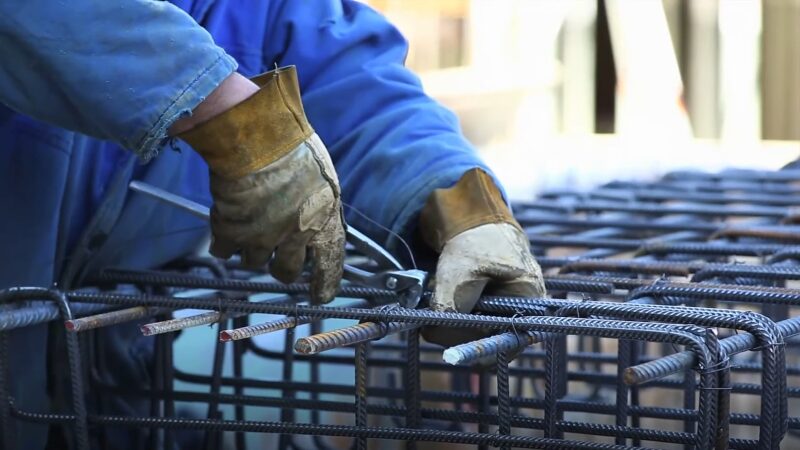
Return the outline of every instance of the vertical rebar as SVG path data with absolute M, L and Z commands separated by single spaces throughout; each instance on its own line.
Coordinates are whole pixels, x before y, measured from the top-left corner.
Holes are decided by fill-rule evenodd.
M 405 385 L 406 427 L 410 429 L 419 428 L 421 424 L 420 415 L 420 397 L 421 383 L 419 359 L 420 355 L 419 339 L 420 333 L 419 329 L 413 329 L 406 332 L 406 350 Z M 406 450 L 416 450 L 416 442 L 409 440 L 406 444 Z
M 684 373 L 683 388 L 683 407 L 687 409 L 694 409 L 695 403 L 696 384 L 695 379 L 695 373 L 692 371 L 687 371 Z M 695 419 L 687 417 L 684 421 L 684 432 L 691 433 L 696 433 L 696 426 Z M 686 444 L 684 446 L 684 450 L 692 450 L 695 445 Z
M 207 419 L 221 419 L 222 415 L 219 409 L 219 403 L 218 396 L 221 390 L 222 378 L 222 373 L 224 365 L 225 344 L 219 341 L 215 335 L 215 343 L 214 360 L 212 369 L 211 382 L 209 392 L 212 396 L 208 403 Z M 213 430 L 207 430 L 205 436 L 205 446 L 206 450 L 213 450 L 219 447 L 222 436 L 222 432 Z M 224 329 L 226 319 L 224 314 L 219 313 L 218 330 Z
M 174 334 L 165 334 L 160 336 L 160 341 L 163 345 L 163 349 L 162 353 L 164 370 L 163 375 L 164 379 L 162 384 L 164 389 L 163 409 L 165 417 L 175 417 L 174 384 L 174 363 L 173 352 Z M 164 431 L 164 450 L 173 450 L 175 447 L 175 431 L 167 427 Z
M 498 423 L 499 427 L 498 431 L 500 435 L 511 435 L 511 407 L 509 385 L 509 364 L 507 352 L 499 352 L 497 355 L 497 390 L 498 412 Z M 499 448 L 502 450 L 510 450 L 510 446 L 504 445 Z
M 561 413 L 558 407 L 558 401 L 565 391 L 566 383 L 566 362 L 564 357 L 566 348 L 566 338 L 564 335 L 545 341 L 545 376 L 544 431 L 545 437 L 559 439 L 562 437 L 562 433 L 558 430 L 558 422 L 560 421 Z
M 243 361 L 245 350 L 244 342 L 234 341 L 233 346 L 233 376 L 237 379 L 242 379 L 244 375 L 243 370 Z M 235 444 L 236 450 L 245 450 L 246 444 L 245 433 L 238 430 L 235 434 Z M 240 421 L 245 420 L 245 405 L 238 401 L 235 405 L 235 420 Z M 249 319 L 245 316 L 233 319 L 233 326 L 239 328 L 246 326 Z M 240 396 L 244 394 L 244 387 L 240 384 L 234 385 L 234 394 Z
M 287 382 L 291 382 L 293 378 L 293 371 L 294 353 L 292 350 L 292 345 L 294 341 L 295 333 L 295 328 L 290 328 L 285 330 L 284 339 L 284 349 L 282 365 L 282 379 Z M 288 405 L 281 409 L 280 417 L 282 422 L 294 422 L 294 408 Z M 291 446 L 292 436 L 288 434 L 281 434 L 279 440 L 279 448 L 282 450 L 288 450 Z M 281 391 L 282 398 L 294 398 L 295 394 L 294 390 L 290 389 L 285 389 Z
M 730 435 L 730 398 L 731 388 L 730 369 L 726 366 L 719 369 L 718 394 L 718 425 L 715 434 L 717 438 L 715 450 L 727 450 L 729 445 Z
M 486 369 L 483 369 L 478 376 L 479 412 L 486 414 L 490 413 L 490 376 Z M 484 434 L 489 433 L 489 424 L 481 420 L 478 425 L 478 432 Z M 478 446 L 478 450 L 488 450 L 489 446 L 488 444 L 482 444 Z
M 163 371 L 164 371 L 162 354 L 163 350 L 162 336 L 156 337 L 152 380 L 150 394 L 150 417 L 162 417 L 161 400 L 161 394 L 163 390 Z M 158 444 L 160 440 L 161 435 L 164 431 L 157 428 L 148 429 L 149 439 L 148 448 L 158 448 Z
M 638 385 L 628 386 L 631 410 L 629 410 L 631 425 L 634 428 L 641 428 L 641 423 L 640 416 L 637 408 L 640 404 L 639 387 Z M 630 364 L 636 364 L 639 362 L 640 354 L 643 350 L 642 347 L 644 343 L 636 341 L 632 341 Z M 633 437 L 631 444 L 635 447 L 641 447 L 641 439 L 637 437 Z M 623 377 L 623 384 L 624 382 L 624 375 Z
M 355 346 L 355 379 L 356 383 L 355 390 L 355 406 L 356 408 L 355 421 L 356 426 L 364 428 L 367 426 L 367 413 L 368 361 L 368 342 L 363 342 Z M 360 436 L 356 438 L 356 450 L 367 450 L 368 441 L 365 436 Z
M 83 373 L 81 361 L 80 346 L 77 334 L 69 332 L 65 329 L 64 331 L 66 342 L 68 362 L 70 369 L 70 375 L 72 400 L 74 413 L 76 418 L 74 422 L 74 429 L 76 445 L 76 450 L 89 450 L 88 419 L 83 379 Z M 62 320 L 66 321 L 73 319 L 70 307 L 66 295 L 62 292 L 50 291 L 50 296 L 58 305 L 61 315 Z
M 617 378 L 616 389 L 616 404 L 615 425 L 619 427 L 627 426 L 628 418 L 628 386 L 624 381 L 625 370 L 631 365 L 631 353 L 633 342 L 629 340 L 620 340 L 618 344 Z M 615 438 L 615 444 L 620 445 L 626 445 L 626 438 L 618 434 Z

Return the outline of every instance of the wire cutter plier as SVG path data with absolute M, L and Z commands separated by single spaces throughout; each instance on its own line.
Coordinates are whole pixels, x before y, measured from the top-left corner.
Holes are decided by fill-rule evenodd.
M 427 279 L 427 273 L 421 270 L 413 269 L 404 269 L 400 262 L 381 246 L 360 231 L 346 224 L 346 240 L 360 253 L 376 262 L 381 271 L 374 273 L 344 263 L 343 278 L 352 283 L 362 286 L 393 291 L 398 294 L 398 304 L 403 307 L 410 308 L 416 308 L 420 303 Z M 182 209 L 195 216 L 207 221 L 210 219 L 209 208 L 201 204 L 140 181 L 131 181 L 129 185 L 130 189 Z

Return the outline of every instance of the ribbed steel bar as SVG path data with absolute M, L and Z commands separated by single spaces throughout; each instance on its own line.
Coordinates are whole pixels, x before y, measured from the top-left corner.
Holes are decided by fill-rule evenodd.
M 316 335 L 300 338 L 295 343 L 294 350 L 302 354 L 316 354 L 325 351 L 361 343 L 382 338 L 388 335 L 394 334 L 419 328 L 419 324 L 409 324 L 401 322 L 392 322 L 384 323 L 366 322 L 352 326 L 321 333 Z
M 509 370 L 508 366 L 509 362 L 508 355 L 504 352 L 499 352 L 497 355 L 496 367 L 497 365 L 497 392 L 498 406 L 497 410 L 498 418 L 498 433 L 501 435 L 511 435 L 511 410 L 509 384 Z M 510 446 L 501 446 L 500 450 L 510 450 Z
M 759 257 L 768 256 L 779 251 L 794 250 L 800 250 L 800 248 L 790 247 L 783 244 L 741 243 L 713 242 L 708 243 L 702 242 L 683 242 L 685 243 L 673 242 L 666 243 L 660 242 L 650 242 L 642 245 L 637 251 L 639 255 L 687 254 L 713 256 L 754 256 Z
M 610 227 L 622 229 L 647 232 L 664 231 L 691 231 L 711 233 L 718 231 L 722 225 L 713 223 L 695 222 L 659 222 L 650 220 L 591 218 L 578 218 L 531 213 L 520 215 L 519 221 L 525 228 L 535 225 L 560 225 L 568 228 L 593 229 L 600 227 Z
M 684 192 L 680 193 L 672 191 L 648 188 L 620 189 L 601 189 L 591 191 L 590 196 L 600 198 L 606 193 L 611 194 L 624 195 L 635 201 L 677 201 L 697 203 L 725 204 L 736 203 L 743 203 L 774 206 L 795 206 L 800 205 L 800 197 L 777 194 L 749 193 L 720 193 L 698 192 Z
M 775 182 L 791 182 L 795 183 L 800 181 L 800 170 L 790 169 L 786 169 L 774 171 L 743 169 L 729 169 L 717 173 L 694 171 L 676 171 L 668 173 L 664 177 L 665 180 L 683 180 L 742 181 Z
M 150 308 L 142 307 L 134 307 L 121 310 L 107 312 L 65 321 L 65 327 L 68 331 L 75 332 L 80 332 L 98 328 L 105 327 L 152 316 L 158 313 L 158 311 Z
M 628 295 L 629 301 L 647 297 L 670 297 L 689 298 L 701 300 L 713 300 L 729 302 L 764 303 L 795 305 L 800 305 L 800 290 L 754 286 L 748 286 L 732 287 L 721 285 L 706 284 L 702 285 L 689 283 L 655 283 L 650 285 L 637 288 Z
M 406 428 L 416 429 L 421 427 L 421 402 L 420 397 L 421 385 L 420 362 L 420 334 L 418 329 L 407 330 L 405 355 L 406 359 L 406 364 L 404 376 L 404 385 L 406 392 L 405 400 L 406 416 Z M 416 443 L 412 441 L 406 442 L 406 450 L 416 450 Z
M 51 303 L 44 303 L 4 310 L 0 315 L 0 331 L 11 330 L 48 322 L 59 318 L 59 309 Z M 106 311 L 113 308 L 106 305 L 98 304 L 89 304 L 71 303 L 71 309 L 75 315 L 92 314 L 99 312 Z
M 680 352 L 672 355 L 630 367 L 626 373 L 626 382 L 630 384 L 642 384 L 677 373 L 689 370 L 697 364 L 691 352 Z M 756 348 L 758 344 L 755 336 L 749 333 L 740 333 L 720 340 L 720 345 L 727 355 L 733 355 Z M 784 340 L 795 336 L 800 335 L 800 317 L 780 321 L 776 325 Z
M 371 427 L 361 427 L 342 425 L 325 425 L 296 423 L 194 419 L 134 417 L 90 415 L 89 419 L 92 424 L 142 429 L 149 428 L 231 431 L 267 433 L 287 433 L 297 435 L 318 435 L 380 439 L 388 439 L 404 441 L 413 440 L 424 442 L 441 442 L 476 445 L 485 444 L 498 447 L 505 445 L 514 447 L 553 450 L 628 450 L 630 448 L 607 444 L 542 438 L 529 436 L 505 436 L 490 434 L 433 430 L 416 430 L 401 428 Z M 62 414 L 45 414 L 14 410 L 13 415 L 30 421 L 47 422 L 71 422 L 74 416 Z M 646 447 L 639 450 L 654 450 Z
M 797 244 L 800 240 L 800 230 L 796 227 L 787 226 L 777 227 L 773 226 L 769 227 L 764 226 L 754 227 L 733 226 L 727 228 L 721 229 L 712 234 L 711 239 L 730 238 L 755 238 L 763 240 Z
M 355 425 L 360 428 L 366 428 L 367 424 L 367 400 L 368 378 L 368 354 L 369 342 L 363 342 L 356 345 L 355 356 L 355 388 L 356 392 L 355 401 Z M 356 450 L 367 450 L 368 442 L 368 436 L 358 436 L 356 439 Z
M 640 320 L 652 320 L 662 322 L 687 323 L 704 326 L 727 327 L 746 331 L 754 335 L 763 355 L 762 382 L 764 386 L 762 398 L 762 417 L 771 417 L 774 421 L 763 422 L 760 437 L 761 442 L 769 443 L 767 449 L 779 443 L 783 437 L 787 413 L 786 373 L 783 335 L 778 327 L 766 317 L 749 311 L 741 312 L 706 308 L 631 304 L 621 304 L 602 302 L 591 302 L 586 304 L 568 305 L 558 311 L 557 315 L 569 315 L 588 314 Z M 618 364 L 620 383 L 627 380 L 627 364 Z M 706 371 L 713 369 L 716 374 L 720 368 L 701 367 Z M 773 428 L 773 423 L 777 423 L 781 428 L 777 430 Z M 714 336 L 714 346 L 718 345 Z M 618 398 L 618 403 L 622 403 L 622 398 Z
M 449 364 L 455 365 L 460 364 L 470 364 L 475 363 L 502 352 L 506 352 L 516 350 L 520 348 L 542 342 L 547 338 L 556 336 L 540 333 L 522 333 L 506 332 L 455 346 L 445 349 L 442 355 L 442 359 Z
M 419 311 L 396 307 L 395 292 L 343 284 L 338 295 L 359 300 L 341 307 L 307 305 L 308 284 L 280 284 L 233 261 L 223 262 L 211 258 L 173 262 L 163 272 L 107 269 L 87 278 L 86 285 L 101 288 L 74 292 L 36 288 L 0 291 L 0 345 L 7 331 L 57 319 L 63 314 L 52 300 L 61 295 L 74 318 L 66 325 L 81 330 L 117 327 L 148 312 L 199 308 L 201 315 L 177 320 L 180 325 L 214 322 L 221 318 L 240 317 L 214 340 L 234 340 L 233 372 L 225 377 L 216 363 L 214 373 L 186 373 L 164 357 L 164 340 L 159 341 L 153 385 L 149 388 L 113 385 L 104 376 L 104 364 L 89 368 L 90 384 L 70 378 L 74 392 L 89 391 L 89 399 L 117 396 L 149 402 L 151 418 L 90 415 L 95 405 L 73 404 L 76 414 L 43 414 L 20 410 L 11 404 L 5 378 L 0 373 L 0 425 L 7 441 L 10 420 L 60 423 L 69 431 L 83 422 L 103 447 L 103 429 L 117 426 L 162 429 L 149 437 L 150 446 L 163 442 L 166 450 L 178 428 L 198 429 L 215 438 L 233 431 L 237 450 L 244 450 L 246 432 L 269 432 L 281 437 L 276 447 L 333 450 L 332 436 L 352 437 L 354 448 L 367 448 L 382 439 L 397 439 L 413 450 L 419 441 L 466 443 L 479 448 L 632 448 L 654 441 L 693 449 L 755 448 L 763 450 L 792 445 L 785 431 L 800 430 L 800 419 L 787 401 L 800 398 L 800 390 L 786 381 L 800 372 L 800 366 L 788 365 L 797 355 L 800 319 L 791 318 L 800 306 L 800 244 L 800 227 L 790 225 L 800 216 L 800 172 L 728 171 L 718 174 L 675 172 L 656 182 L 613 182 L 587 192 L 549 192 L 533 202 L 514 205 L 544 272 L 547 291 L 553 298 L 481 297 L 471 314 L 439 313 L 426 309 L 431 293 L 426 291 Z M 418 341 L 425 326 L 448 327 L 459 333 L 472 329 L 489 337 L 443 349 Z M 174 402 L 193 402 L 215 413 L 205 421 L 175 419 Z M 246 377 L 246 365 L 256 357 L 281 367 L 274 378 Z M 280 422 L 249 421 L 252 406 L 280 411 Z M 289 346 L 282 349 L 248 337 L 281 330 Z M 741 400 L 760 402 L 760 414 L 729 412 Z M 359 324 L 320 333 L 327 319 L 351 319 Z M 274 303 L 244 300 L 252 294 L 284 295 Z M 295 326 L 312 323 L 311 335 L 294 341 Z M 356 381 L 326 377 L 356 368 Z M 191 384 L 194 392 L 174 390 L 172 379 Z M 252 314 L 273 314 L 281 317 L 255 324 Z M 658 429 L 642 428 L 646 418 L 660 420 Z M 90 344 L 107 329 L 81 335 Z M 306 379 L 297 364 L 311 366 L 310 378 Z M 664 399 L 663 407 L 641 405 L 654 399 Z M 604 436 L 616 445 L 596 443 L 594 436 Z M 529 438 L 530 430 L 544 431 L 545 438 Z M 379 270 L 374 264 L 351 260 L 369 270 Z M 206 441 L 209 448 L 221 445 L 217 439 Z M 331 421 L 353 425 L 324 426 Z M 750 309 L 760 314 L 725 308 Z
M 165 333 L 169 333 L 189 328 L 205 325 L 210 325 L 216 323 L 220 320 L 222 313 L 215 311 L 209 312 L 157 322 L 145 324 L 139 328 L 144 336 L 152 336 Z
M 299 409 L 316 409 L 328 411 L 355 412 L 354 402 L 338 401 L 321 401 L 233 394 L 214 394 L 184 391 L 174 392 L 155 392 L 159 397 L 172 396 L 177 400 L 184 402 L 206 402 L 213 398 L 221 404 L 240 404 L 279 408 L 292 404 Z M 697 420 L 698 412 L 693 409 L 630 406 L 630 410 L 645 417 L 673 420 Z M 560 410 L 565 411 L 612 415 L 616 412 L 616 405 L 612 403 L 600 403 L 571 400 L 562 400 L 558 402 Z M 480 419 L 473 416 L 460 414 L 451 410 L 437 410 L 429 408 L 421 408 L 421 415 L 426 418 L 448 419 L 478 422 Z M 369 413 L 383 415 L 401 415 L 408 411 L 401 406 L 367 403 Z M 511 406 L 540 407 L 543 400 L 517 397 L 510 397 Z M 732 414 L 733 421 L 739 423 L 757 425 L 757 415 Z M 537 422 L 517 416 L 512 419 L 516 426 L 530 426 L 541 430 L 544 422 Z M 292 386 L 299 391 L 314 392 L 320 391 L 311 389 L 311 385 L 300 383 Z M 368 395 L 390 397 L 383 389 L 379 391 L 371 387 L 368 391 Z M 692 437 L 687 434 L 678 433 L 678 442 L 692 442 Z M 675 435 L 664 434 L 659 440 L 669 442 Z M 105 387 L 107 392 L 121 393 L 121 388 Z M 339 385 L 339 389 L 329 391 L 344 394 L 347 387 Z M 499 398 L 489 396 L 489 404 L 499 404 Z M 800 428 L 800 420 L 795 419 L 791 422 L 792 428 Z M 492 414 L 484 417 L 496 425 L 497 419 Z M 349 396 L 354 395 L 354 388 L 350 386 Z M 402 397 L 406 392 L 397 392 L 396 397 Z M 644 432 L 655 438 L 657 433 Z M 563 431 L 573 431 L 570 426 Z M 463 395 L 461 400 L 470 400 Z M 471 393 L 470 397 L 478 397 Z
M 266 334 L 295 327 L 313 322 L 315 319 L 305 316 L 298 317 L 286 317 L 258 324 L 233 329 L 223 330 L 219 333 L 219 339 L 224 342 L 233 341 L 250 338 L 260 335 Z M 354 307 L 359 308 L 369 306 L 367 302 L 361 301 L 349 303 L 345 307 Z
M 129 283 L 156 286 L 189 288 L 200 289 L 210 289 L 224 291 L 257 292 L 289 294 L 308 294 L 310 285 L 304 283 L 286 284 L 275 282 L 269 282 L 233 279 L 206 278 L 197 276 L 155 271 L 147 271 L 112 269 L 106 269 L 88 279 L 87 283 L 106 284 L 112 283 L 117 284 Z M 348 285 L 342 285 L 337 294 L 342 297 L 365 298 L 395 298 L 396 294 L 392 291 Z
M 96 283 L 129 283 L 150 285 L 200 289 L 210 289 L 222 291 L 255 292 L 301 295 L 309 293 L 310 285 L 302 283 L 289 284 L 233 279 L 221 279 L 152 271 L 142 271 L 111 269 L 106 269 L 90 280 Z M 594 293 L 606 293 L 614 289 L 606 283 L 599 281 L 592 282 L 545 277 L 545 283 L 548 290 Z M 342 285 L 337 296 L 351 298 L 376 299 L 383 299 L 382 303 L 388 303 L 396 299 L 397 295 L 394 291 L 349 285 Z
M 683 205 L 664 205 L 656 203 L 628 203 L 590 200 L 584 201 L 565 202 L 541 201 L 516 204 L 521 220 L 525 220 L 525 209 L 537 209 L 561 211 L 566 213 L 581 212 L 625 212 L 657 215 L 680 214 L 690 214 L 700 216 L 729 217 L 765 217 L 779 219 L 784 217 L 791 212 L 791 208 L 760 206 L 730 206 L 696 205 L 689 204 Z

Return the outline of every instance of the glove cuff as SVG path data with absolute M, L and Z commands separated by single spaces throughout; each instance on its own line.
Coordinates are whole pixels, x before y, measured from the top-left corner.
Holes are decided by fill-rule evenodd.
M 514 218 L 503 199 L 500 191 L 487 173 L 479 168 L 475 168 L 465 173 L 452 188 L 434 190 L 429 196 L 420 216 L 420 228 L 422 236 L 426 243 L 438 252 L 442 250 L 445 243 L 458 234 L 479 226 L 492 223 L 508 223 L 522 231 L 521 227 Z
M 295 67 L 287 66 L 255 77 L 251 80 L 260 86 L 260 90 L 249 98 L 199 126 L 177 136 L 192 146 L 207 162 L 211 171 L 224 178 L 236 179 L 257 171 L 286 155 L 314 132 L 307 120 L 303 109 Z

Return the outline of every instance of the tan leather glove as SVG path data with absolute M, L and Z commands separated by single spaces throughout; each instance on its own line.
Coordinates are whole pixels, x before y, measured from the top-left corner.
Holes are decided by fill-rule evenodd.
M 436 311 L 471 312 L 482 293 L 497 295 L 528 296 L 543 296 L 545 291 L 541 270 L 530 251 L 529 241 L 507 207 L 498 189 L 488 175 L 480 169 L 473 169 L 465 174 L 452 188 L 435 190 L 430 196 L 421 214 L 420 227 L 424 240 L 440 253 L 436 273 L 434 294 L 430 307 Z M 490 332 L 477 329 L 455 329 L 440 327 L 428 327 L 423 330 L 423 336 L 429 341 L 445 346 L 451 346 L 484 337 Z
M 271 274 L 283 282 L 293 282 L 302 272 L 308 248 L 312 259 L 311 298 L 317 302 L 328 302 L 333 298 L 342 276 L 345 238 L 338 179 L 327 150 L 307 121 L 302 105 L 296 73 L 293 66 L 269 72 L 252 80 L 261 87 L 257 93 L 229 110 L 178 136 L 192 146 L 208 163 L 210 171 L 210 186 L 214 203 L 211 210 L 212 242 L 210 252 L 217 257 L 226 258 L 240 250 L 243 264 L 252 267 L 264 266 L 274 254 L 270 267 Z

